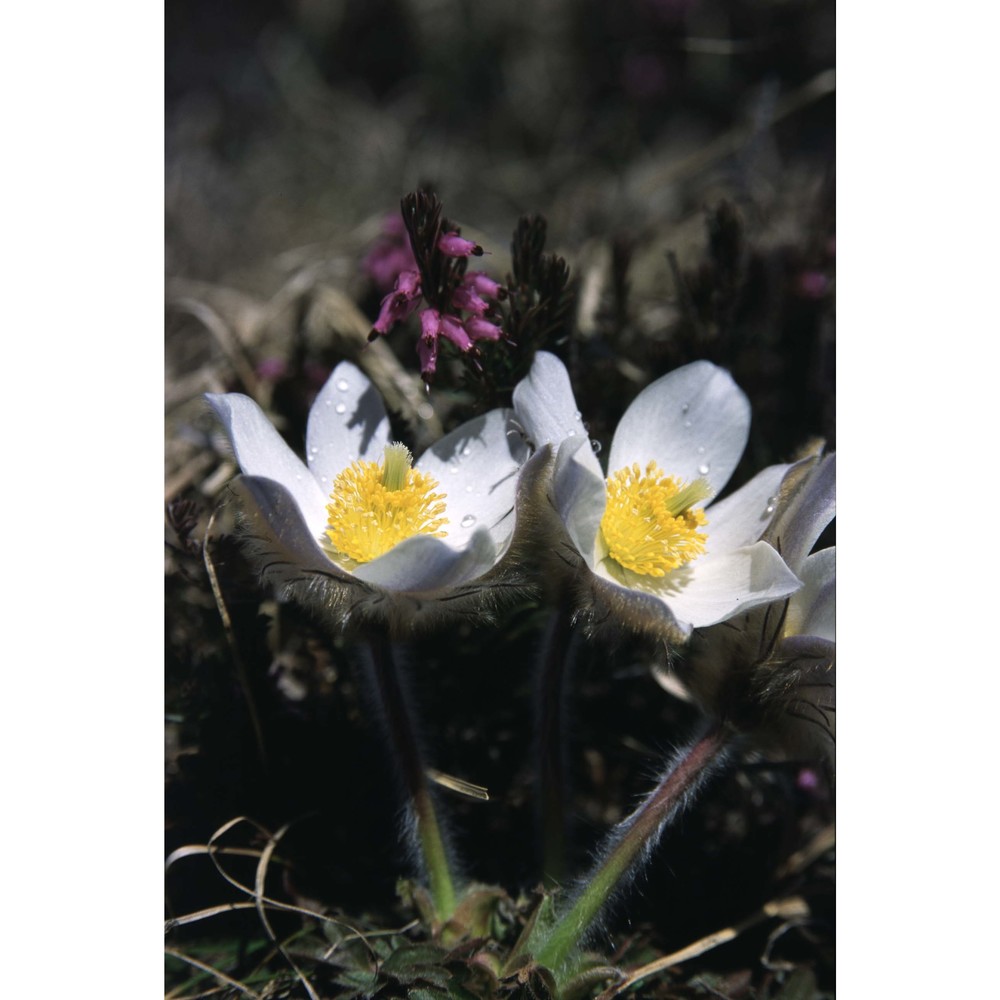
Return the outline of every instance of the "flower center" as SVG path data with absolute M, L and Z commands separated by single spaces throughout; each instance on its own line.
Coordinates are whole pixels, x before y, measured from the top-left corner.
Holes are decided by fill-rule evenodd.
M 390 444 L 385 447 L 383 462 L 355 461 L 336 477 L 327 507 L 328 525 L 325 534 L 337 553 L 356 563 L 366 563 L 380 556 L 402 541 L 416 534 L 444 537 L 446 532 L 438 530 L 448 523 L 445 513 L 445 494 L 431 492 L 440 486 L 433 477 L 412 468 L 412 455 L 403 444 Z
M 693 505 L 712 496 L 711 488 L 705 479 L 697 479 L 686 485 L 675 477 L 665 475 L 656 463 L 650 461 L 643 474 L 637 463 L 618 471 L 607 478 L 607 503 L 600 527 L 600 535 L 608 556 L 625 569 L 644 576 L 659 577 L 686 564 L 705 552 L 707 534 L 697 531 L 707 523 L 704 510 Z

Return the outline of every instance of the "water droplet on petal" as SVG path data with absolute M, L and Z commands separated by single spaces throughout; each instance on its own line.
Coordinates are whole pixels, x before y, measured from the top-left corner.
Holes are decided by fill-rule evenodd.
M 567 436 L 570 437 L 575 437 L 576 435 L 576 430 L 571 428 L 567 432 Z
M 581 420 L 583 414 L 579 411 L 575 411 L 574 415 L 574 419 L 577 420 Z
M 476 523 L 476 519 L 475 515 L 469 514 L 462 518 L 460 523 L 461 527 L 466 528 L 470 527 Z
M 681 408 L 682 414 L 688 414 L 690 407 L 690 403 L 684 403 Z
M 474 488 L 472 484 L 467 484 L 464 490 L 468 493 L 472 493 L 474 489 Z
M 685 420 L 683 423 L 684 428 L 690 428 L 692 425 L 692 421 L 690 420 Z
M 593 438 L 590 443 L 593 451 L 596 454 L 600 454 L 602 447 L 601 442 Z
M 459 472 L 459 468 L 457 464 L 453 463 L 448 465 L 448 469 L 451 474 L 456 474 Z
M 335 411 L 339 414 L 345 413 L 347 408 L 345 403 L 339 402 L 334 407 Z
M 349 387 L 349 383 L 346 379 L 342 378 L 336 382 L 336 388 L 340 391 L 347 391 Z
M 333 405 L 333 401 L 330 397 L 325 400 L 325 404 L 328 408 L 329 407 Z
M 775 510 L 775 506 L 772 504 L 768 504 L 765 509 L 765 515 L 773 514 Z
M 467 445 L 462 449 L 461 455 L 467 456 L 471 454 L 471 447 Z
M 698 466 L 698 473 L 701 475 L 707 475 L 710 470 L 710 463 L 704 462 Z
M 424 420 L 430 420 L 434 414 L 434 409 L 428 402 L 422 402 L 417 407 L 417 412 L 419 417 Z

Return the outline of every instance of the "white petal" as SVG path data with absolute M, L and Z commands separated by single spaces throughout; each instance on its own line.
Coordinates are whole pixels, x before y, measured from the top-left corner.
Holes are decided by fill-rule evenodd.
M 558 450 L 553 476 L 553 488 L 555 505 L 575 546 L 589 565 L 593 565 L 595 539 L 606 506 L 607 494 L 605 482 L 600 466 L 587 437 L 565 440 Z
M 666 474 L 680 477 L 687 482 L 700 477 L 707 479 L 716 493 L 725 486 L 741 457 L 749 435 L 750 415 L 749 401 L 726 371 L 706 361 L 700 361 L 677 369 L 647 386 L 628 407 L 616 430 L 609 454 L 609 474 L 637 462 L 642 470 L 650 460 L 656 461 Z
M 380 557 L 357 568 L 353 573 L 358 579 L 396 591 L 425 591 L 458 584 L 481 575 L 493 566 L 496 560 L 496 549 L 488 532 L 483 528 L 473 533 L 465 550 L 452 549 L 441 540 L 427 535 L 417 535 L 405 540 Z
M 277 432 L 258 405 L 247 396 L 236 393 L 223 394 L 206 394 L 207 399 L 223 423 L 232 444 L 237 460 L 244 474 L 270 479 L 281 484 L 291 493 L 303 515 L 305 523 L 312 534 L 320 535 L 327 521 L 325 496 L 310 472 Z
M 336 367 L 316 398 L 309 413 L 306 440 L 309 467 L 325 494 L 329 494 L 336 476 L 354 461 L 360 459 L 374 461 L 381 459 L 385 445 L 389 439 L 389 423 L 380 394 L 363 373 L 352 364 L 343 361 Z
M 445 495 L 448 521 L 446 543 L 453 549 L 464 549 L 476 528 L 485 528 L 492 536 L 497 547 L 503 547 L 514 527 L 513 511 L 519 470 L 528 456 L 528 447 L 511 425 L 512 411 L 498 409 L 465 423 L 433 445 L 416 463 L 417 469 L 434 477 Z
M 715 624 L 753 607 L 785 597 L 799 589 L 801 583 L 771 546 L 764 542 L 758 543 L 710 558 L 704 557 L 691 564 L 689 580 L 678 593 L 665 593 L 662 598 L 680 621 L 699 627 Z
M 513 392 L 513 403 L 517 419 L 531 440 L 538 448 L 549 442 L 557 446 L 566 437 L 588 437 L 573 394 L 568 374 L 563 364 L 556 356 L 540 350 L 535 356 L 528 376 L 519 382 Z
M 785 627 L 786 634 L 812 636 L 835 641 L 836 547 L 829 547 L 809 556 L 802 565 L 799 575 L 803 582 L 803 588 L 790 598 Z
M 265 522 L 265 526 L 252 525 L 253 531 L 249 541 L 257 540 L 257 544 L 249 546 L 256 556 L 256 568 L 265 575 L 275 578 L 293 576 L 305 569 L 320 570 L 327 575 L 342 581 L 349 581 L 352 575 L 330 560 L 306 525 L 298 505 L 284 486 L 267 477 L 244 476 L 235 481 L 246 488 Z M 253 512 L 244 511 L 245 516 L 253 516 Z
M 783 478 L 791 465 L 775 465 L 764 470 L 733 494 L 706 509 L 707 525 L 705 530 L 707 534 L 706 552 L 718 554 L 751 544 L 759 539 L 774 516 L 774 507 L 768 503 L 778 492 Z M 768 506 L 773 507 L 769 513 Z
M 771 533 L 790 566 L 800 566 L 822 532 L 833 519 L 836 512 L 836 478 L 835 453 L 821 459 L 802 488 L 793 498 L 789 506 Z

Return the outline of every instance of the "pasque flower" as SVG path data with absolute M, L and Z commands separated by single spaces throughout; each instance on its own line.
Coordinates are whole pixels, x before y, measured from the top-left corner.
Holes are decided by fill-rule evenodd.
M 386 618 L 400 605 L 386 598 L 408 596 L 411 611 L 430 603 L 424 598 L 446 596 L 455 607 L 477 590 L 508 548 L 514 528 L 519 472 L 528 455 L 527 446 L 511 425 L 510 410 L 493 410 L 466 423 L 434 444 L 414 464 L 407 448 L 390 440 L 389 421 L 377 390 L 354 364 L 340 363 L 315 399 L 307 421 L 306 464 L 296 456 L 254 401 L 239 393 L 206 396 L 225 428 L 244 476 L 238 480 L 246 542 L 262 575 L 291 595 L 342 618 L 359 613 Z
M 831 770 L 835 729 L 835 613 L 836 557 L 835 546 L 812 552 L 814 545 L 835 514 L 835 454 L 813 455 L 790 467 L 775 498 L 776 513 L 764 536 L 781 552 L 787 564 L 803 582 L 803 587 L 783 601 L 751 611 L 719 625 L 696 632 L 678 677 L 658 671 L 658 680 L 671 692 L 693 697 L 707 711 L 753 737 L 758 746 L 806 757 L 825 757 Z
M 538 446 L 551 442 L 556 451 L 551 484 L 551 503 L 565 531 L 554 550 L 586 590 L 592 618 L 611 614 L 639 627 L 654 626 L 678 642 L 687 638 L 693 627 L 707 626 L 795 592 L 802 585 L 773 546 L 760 539 L 773 517 L 775 496 L 789 465 L 771 466 L 724 500 L 711 502 L 733 473 L 747 442 L 750 417 L 749 401 L 725 371 L 705 361 L 681 367 L 644 388 L 628 408 L 613 435 L 606 478 L 590 445 L 564 366 L 554 355 L 539 351 L 528 376 L 514 389 L 515 414 L 530 439 Z

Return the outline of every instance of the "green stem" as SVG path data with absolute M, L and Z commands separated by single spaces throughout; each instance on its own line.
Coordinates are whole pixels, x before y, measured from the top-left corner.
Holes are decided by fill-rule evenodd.
M 540 806 L 543 854 L 543 875 L 546 886 L 559 885 L 565 879 L 566 857 L 566 794 L 565 711 L 566 681 L 570 663 L 570 650 L 573 638 L 570 609 L 564 604 L 555 611 L 548 628 L 540 664 L 536 729 L 538 744 L 537 749 L 540 766 Z
M 541 942 L 527 944 L 538 963 L 558 973 L 576 949 L 613 892 L 638 861 L 648 856 L 667 823 L 674 818 L 693 797 L 699 787 L 726 759 L 734 737 L 728 729 L 716 725 L 677 754 L 661 781 L 634 813 L 620 824 L 610 837 L 601 861 L 594 867 L 583 889 Z
M 417 737 L 413 714 L 388 638 L 380 636 L 370 640 L 373 671 L 386 729 L 396 762 L 402 775 L 421 859 L 427 876 L 436 917 L 443 922 L 451 917 L 456 907 L 456 893 L 450 856 L 439 822 Z

